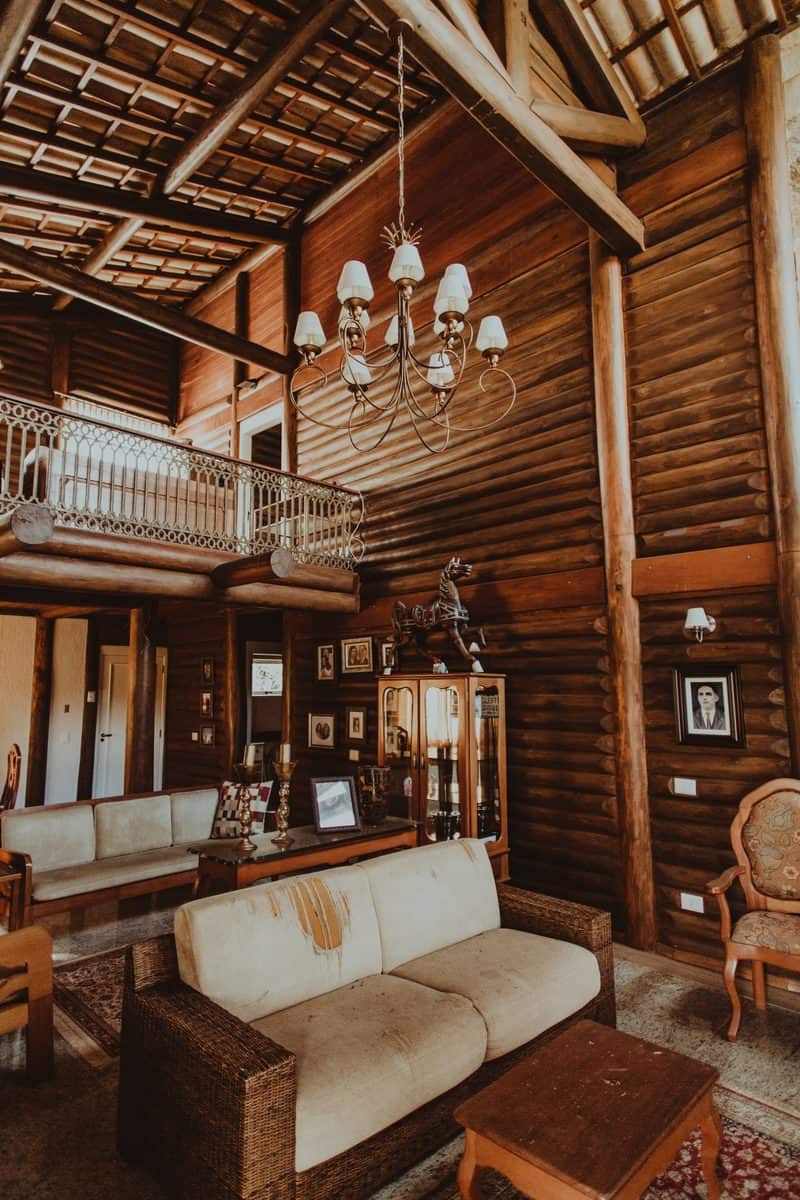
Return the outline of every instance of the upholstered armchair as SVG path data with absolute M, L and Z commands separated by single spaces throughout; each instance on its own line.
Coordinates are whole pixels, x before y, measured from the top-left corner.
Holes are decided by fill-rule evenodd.
M 721 937 L 725 948 L 724 981 L 731 1000 L 732 1014 L 727 1036 L 730 1041 L 736 1040 L 741 1017 L 741 1002 L 735 985 L 739 960 L 751 961 L 755 1005 L 761 1012 L 766 1010 L 765 965 L 800 972 L 800 780 L 781 778 L 766 783 L 744 797 L 731 827 L 731 843 L 738 863 L 706 885 L 706 891 L 718 898 L 721 915 Z M 741 882 L 748 911 L 733 924 L 726 893 L 737 878 Z

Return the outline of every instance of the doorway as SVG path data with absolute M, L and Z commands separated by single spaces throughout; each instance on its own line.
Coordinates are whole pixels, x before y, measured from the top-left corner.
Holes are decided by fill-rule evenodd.
M 284 407 L 282 400 L 242 420 L 239 424 L 239 458 L 274 469 L 286 470 L 288 462 L 283 426 Z
M 127 724 L 128 680 L 128 648 L 123 646 L 100 646 L 100 659 L 98 706 L 92 791 L 92 798 L 121 795 L 124 790 L 124 777 Z M 167 650 L 162 647 L 156 647 L 156 679 L 154 741 L 154 790 L 160 789 L 163 783 Z

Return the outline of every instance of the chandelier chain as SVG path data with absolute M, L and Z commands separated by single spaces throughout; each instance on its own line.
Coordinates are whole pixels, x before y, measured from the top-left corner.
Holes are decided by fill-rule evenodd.
M 399 187 L 398 220 L 401 240 L 405 241 L 407 233 L 405 223 L 405 99 L 404 76 L 404 41 L 402 31 L 398 36 L 397 66 L 398 74 L 398 157 Z

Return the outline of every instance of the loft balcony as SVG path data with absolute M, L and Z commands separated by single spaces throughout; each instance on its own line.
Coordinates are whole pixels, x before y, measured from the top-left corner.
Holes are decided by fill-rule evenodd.
M 305 478 L 5 394 L 0 394 L 0 586 L 128 593 L 346 611 L 357 610 L 357 577 L 353 570 L 363 548 L 358 533 L 364 512 L 361 496 L 352 490 Z

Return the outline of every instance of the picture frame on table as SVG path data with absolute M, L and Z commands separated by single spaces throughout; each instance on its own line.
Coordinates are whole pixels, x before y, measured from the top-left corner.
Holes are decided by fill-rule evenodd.
M 200 743 L 204 746 L 213 746 L 215 743 L 215 729 L 214 725 L 203 725 L 200 729 Z
M 354 776 L 343 776 L 342 777 L 318 778 L 311 778 L 312 803 L 316 833 L 342 832 L 349 830 L 359 830 L 361 826 Z
M 208 718 L 214 717 L 213 693 L 210 689 L 201 691 L 200 712 L 201 716 Z
M 355 706 L 347 706 L 345 714 L 345 724 L 347 741 L 360 743 L 365 741 L 366 737 L 367 715 L 367 711 L 365 707 Z
M 334 713 L 309 713 L 308 720 L 308 747 L 312 749 L 335 749 L 336 740 L 335 735 L 336 722 Z
M 679 665 L 673 668 L 673 692 L 675 713 L 676 737 L 679 744 L 704 746 L 741 747 L 745 746 L 744 716 L 740 673 L 738 667 L 717 663 L 692 663 Z
M 336 647 L 334 642 L 318 644 L 316 650 L 316 682 L 335 682 L 336 676 Z
M 203 658 L 201 664 L 201 680 L 204 685 L 211 685 L 214 681 L 214 658 Z
M 363 674 L 369 674 L 374 672 L 374 653 L 373 640 L 371 636 L 361 636 L 341 640 L 341 671 L 342 675 Z

